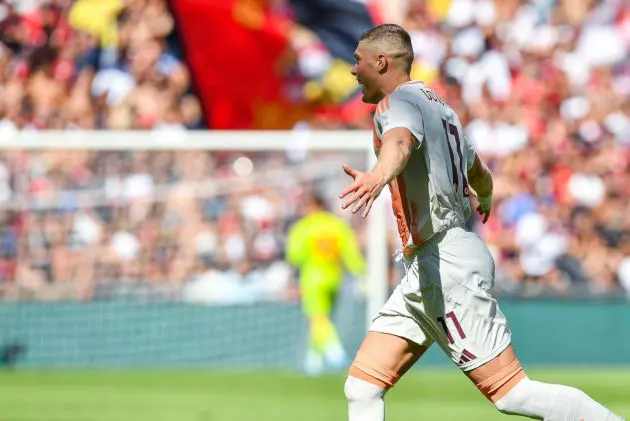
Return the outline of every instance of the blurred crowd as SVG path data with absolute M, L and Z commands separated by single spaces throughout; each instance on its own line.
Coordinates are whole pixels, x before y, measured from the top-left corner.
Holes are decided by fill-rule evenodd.
M 436 90 L 458 112 L 466 133 L 493 172 L 495 181 L 494 214 L 487 225 L 471 222 L 490 247 L 497 264 L 497 286 L 501 292 L 521 295 L 554 294 L 620 294 L 630 289 L 630 6 L 622 0 L 390 0 L 379 3 L 383 20 L 402 24 L 411 33 L 416 57 L 412 75 Z M 297 215 L 304 184 L 287 182 L 287 167 L 296 177 L 313 158 L 298 164 L 282 153 L 249 154 L 170 152 L 78 152 L 0 153 L 0 200 L 3 204 L 0 240 L 0 291 L 7 296 L 35 296 L 41 298 L 94 298 L 145 285 L 159 286 L 165 295 L 182 294 L 189 299 L 228 301 L 291 297 L 291 271 L 282 261 L 284 232 Z M 190 76 L 174 36 L 174 22 L 165 0 L 31 0 L 0 3 L 0 134 L 23 129 L 128 129 L 202 128 L 202 108 L 191 90 Z M 298 25 L 291 33 L 297 68 L 307 80 L 302 91 L 305 99 L 348 94 L 348 80 L 321 76 L 337 64 L 314 33 Z M 351 128 L 371 129 L 370 109 L 354 106 L 343 113 L 317 113 L 305 119 L 300 125 L 320 129 Z M 250 171 L 262 174 L 280 172 L 269 187 L 246 185 Z M 225 178 L 227 188 L 221 192 L 202 190 L 222 185 L 206 181 Z M 331 176 L 326 191 L 336 194 L 339 180 Z M 234 190 L 234 179 L 243 181 L 243 191 Z M 389 249 L 398 247 L 393 229 Z M 346 156 L 329 155 L 335 165 Z M 393 267 L 392 282 L 397 282 L 398 269 Z
M 258 300 L 295 298 L 292 272 L 283 259 L 286 230 L 301 214 L 300 205 L 316 184 L 321 191 L 340 191 L 343 180 L 340 169 L 343 162 L 350 162 L 359 167 L 364 166 L 365 154 L 313 154 L 317 166 L 291 158 L 285 152 L 244 153 L 196 151 L 115 152 L 78 150 L 33 152 L 17 151 L 0 153 L 0 201 L 3 205 L 0 215 L 0 295 L 6 299 L 81 300 L 114 298 L 179 300 L 211 302 L 249 302 Z
M 182 60 L 174 29 L 174 20 L 168 9 L 167 0 L 8 0 L 0 4 L 0 136 L 18 130 L 67 129 L 170 129 L 202 127 L 203 118 L 199 102 L 191 92 L 190 73 Z

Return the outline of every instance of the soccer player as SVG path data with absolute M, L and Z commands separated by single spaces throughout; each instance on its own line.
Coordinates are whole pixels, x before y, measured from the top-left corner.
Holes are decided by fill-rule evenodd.
M 353 231 L 347 223 L 337 216 L 327 211 L 324 200 L 317 195 L 307 196 L 303 209 L 304 216 L 290 229 L 288 236 L 286 256 L 289 263 L 300 271 L 299 286 L 303 311 L 309 323 L 309 344 L 305 364 L 305 372 L 310 375 L 317 375 L 324 371 L 326 361 L 332 369 L 339 370 L 347 367 L 348 358 L 331 318 L 336 297 L 342 284 L 343 276 L 346 271 L 354 275 L 361 275 L 365 269 L 365 263 L 357 244 Z
M 355 180 L 339 197 L 345 200 L 342 206 L 367 216 L 374 201 L 385 186 L 389 186 L 403 248 L 401 252 L 407 273 L 374 320 L 351 365 L 345 385 L 350 421 L 384 421 L 384 395 L 435 341 L 500 412 L 550 421 L 617 421 L 622 420 L 581 391 L 571 387 L 534 381 L 527 377 L 515 354 L 507 321 L 491 292 L 494 281 L 494 262 L 486 246 L 476 234 L 467 231 L 462 227 L 472 211 L 469 200 L 472 190 L 477 194 L 478 210 L 486 223 L 491 213 L 493 184 L 491 173 L 464 135 L 458 116 L 435 93 L 420 82 L 409 81 L 413 52 L 409 34 L 398 25 L 386 24 L 373 28 L 362 35 L 355 53 L 356 63 L 351 71 L 362 87 L 364 102 L 378 104 L 374 119 L 374 147 L 379 160 L 370 172 L 361 172 L 344 165 L 344 171 Z

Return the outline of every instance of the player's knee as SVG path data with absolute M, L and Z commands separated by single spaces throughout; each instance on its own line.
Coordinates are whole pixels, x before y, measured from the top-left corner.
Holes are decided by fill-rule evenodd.
M 349 402 L 369 402 L 382 399 L 386 391 L 384 388 L 359 378 L 349 375 L 346 380 L 344 387 L 345 396 Z
M 508 400 L 506 399 L 501 399 L 494 403 L 496 408 L 499 412 L 506 414 L 512 414 L 516 413 L 516 409 L 522 406 L 523 401 Z
M 531 380 L 524 378 L 511 390 L 504 396 L 494 403 L 497 410 L 505 414 L 521 414 L 531 397 L 530 388 Z
M 499 367 L 489 366 L 482 373 L 476 373 L 471 377 L 479 390 L 484 396 L 496 405 L 501 398 L 511 392 L 528 377 L 525 373 L 517 358 L 514 355 L 513 361 L 508 364 L 500 364 L 501 355 L 499 358 Z M 496 407 L 501 411 L 505 408 L 501 404 Z

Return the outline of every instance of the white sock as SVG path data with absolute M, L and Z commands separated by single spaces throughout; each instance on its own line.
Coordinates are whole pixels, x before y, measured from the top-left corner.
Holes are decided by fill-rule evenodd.
M 561 385 L 542 383 L 525 378 L 496 403 L 496 408 L 505 413 L 525 416 L 546 421 L 624 421 L 580 390 L 574 388 Z
M 384 396 L 386 391 L 382 388 L 378 386 L 352 376 L 348 376 L 344 388 L 345 394 L 348 400 L 348 421 L 385 421 L 385 411 Z

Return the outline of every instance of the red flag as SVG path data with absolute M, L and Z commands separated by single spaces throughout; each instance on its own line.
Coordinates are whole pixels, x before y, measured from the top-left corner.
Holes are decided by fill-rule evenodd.
M 211 129 L 282 129 L 289 128 L 305 114 L 303 108 L 290 103 L 285 92 L 283 79 L 286 63 L 291 60 L 287 36 L 289 22 L 282 17 L 269 14 L 269 0 L 179 0 L 171 2 L 178 24 L 178 30 L 185 48 L 187 60 L 192 72 L 196 88 L 207 114 L 207 120 Z

